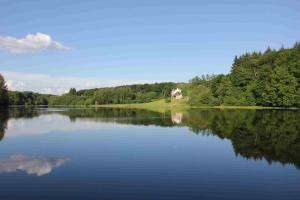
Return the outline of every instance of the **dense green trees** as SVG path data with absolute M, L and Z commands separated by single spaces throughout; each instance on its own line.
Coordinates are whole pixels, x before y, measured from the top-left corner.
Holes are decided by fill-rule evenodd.
M 259 52 L 247 53 L 239 57 L 235 57 L 234 60 L 231 71 L 228 75 L 219 75 L 212 78 L 209 82 L 209 84 L 198 81 L 198 85 L 202 85 L 210 89 L 209 90 L 205 89 L 206 92 L 195 96 L 191 96 L 190 102 L 192 104 L 226 105 L 253 105 L 264 106 L 287 107 L 300 107 L 300 44 L 296 43 L 293 48 L 287 49 L 282 48 L 276 51 L 269 48 L 263 53 Z
M 125 86 L 121 86 L 113 88 L 106 88 L 98 89 L 94 94 L 94 99 L 96 103 L 101 104 L 106 104 L 113 103 L 111 104 L 120 103 L 140 103 L 149 102 L 158 99 L 168 97 L 170 97 L 171 90 L 175 87 L 176 83 L 155 83 L 153 84 L 140 84 Z
M 4 78 L 0 73 L 0 107 L 7 107 L 8 105 L 8 92 Z
M 70 106 L 79 105 L 86 105 L 85 102 L 87 99 L 88 98 L 84 97 L 73 95 L 65 94 L 67 95 L 55 96 L 50 96 L 48 99 L 48 105 L 51 106 L 56 106 L 60 105 L 67 106 L 72 105 Z
M 106 88 L 102 88 L 82 90 L 76 91 L 75 88 L 71 88 L 68 94 L 60 96 L 55 96 L 49 97 L 49 105 L 82 105 L 113 104 L 136 103 L 143 103 L 153 101 L 158 99 L 170 97 L 171 91 L 177 84 L 169 82 L 167 83 L 141 84 L 130 85 L 126 86 L 122 86 Z
M 50 95 L 46 95 L 30 92 L 24 92 L 10 91 L 8 92 L 9 100 L 9 104 L 12 105 L 27 105 L 25 106 L 34 105 L 48 105 L 48 99 Z
M 75 88 L 71 88 L 69 91 L 69 95 L 76 95 L 77 93 L 77 92 Z
M 166 83 L 142 84 L 129 85 L 127 86 L 122 86 L 107 88 L 102 88 L 82 90 L 76 91 L 76 88 L 71 88 L 69 92 L 65 94 L 59 96 L 55 95 L 47 95 L 30 92 L 25 92 L 9 91 L 7 95 L 7 99 L 10 105 L 30 105 L 69 106 L 79 105 L 82 106 L 87 105 L 85 106 L 100 104 L 112 104 L 135 103 L 141 103 L 148 102 L 163 98 L 169 98 L 171 91 L 176 85 L 175 83 L 170 82 Z M 7 93 L 7 89 L 3 90 Z

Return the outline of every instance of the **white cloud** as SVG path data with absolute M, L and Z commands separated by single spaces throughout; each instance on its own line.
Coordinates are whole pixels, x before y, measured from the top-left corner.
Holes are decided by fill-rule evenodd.
M 37 32 L 35 35 L 29 34 L 24 37 L 19 39 L 9 36 L 3 37 L 5 36 L 0 36 L 0 49 L 7 51 L 11 53 L 30 53 L 39 52 L 47 50 L 69 50 L 69 48 L 54 40 L 49 35 Z
M 86 89 L 104 87 L 109 87 L 122 85 L 142 83 L 153 83 L 159 81 L 139 80 L 115 80 L 103 79 L 89 78 L 67 77 L 55 77 L 42 74 L 25 73 L 17 72 L 5 71 L 0 72 L 5 77 L 7 84 L 9 90 L 20 91 L 30 91 L 48 94 L 62 94 L 68 92 L 70 88 L 74 87 L 78 90 L 82 89 Z

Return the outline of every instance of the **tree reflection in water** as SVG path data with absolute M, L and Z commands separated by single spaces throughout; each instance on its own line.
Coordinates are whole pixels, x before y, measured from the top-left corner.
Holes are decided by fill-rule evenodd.
M 194 109 L 183 111 L 169 112 L 163 113 L 144 110 L 128 109 L 104 108 L 106 109 L 64 109 L 55 111 L 47 109 L 13 109 L 8 112 L 1 110 L 0 127 L 1 138 L 3 137 L 7 124 L 8 118 L 30 118 L 48 114 L 53 112 L 67 117 L 73 122 L 83 119 L 98 122 L 105 122 L 148 126 L 152 125 L 164 127 L 189 127 L 192 132 L 201 135 L 212 135 L 217 136 L 222 139 L 229 139 L 232 143 L 235 153 L 249 159 L 264 159 L 271 163 L 276 161 L 285 164 L 292 164 L 300 169 L 300 112 L 297 110 L 229 110 L 207 109 Z

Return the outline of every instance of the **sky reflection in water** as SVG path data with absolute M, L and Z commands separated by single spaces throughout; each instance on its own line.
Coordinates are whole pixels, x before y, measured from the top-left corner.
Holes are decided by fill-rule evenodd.
M 299 188 L 300 178 L 299 172 L 300 162 L 299 154 L 300 150 L 300 111 L 264 110 L 259 111 L 249 110 L 193 110 L 162 113 L 140 110 L 112 109 L 13 109 L 8 112 L 1 110 L 0 123 L 0 133 L 2 137 L 0 145 L 0 186 L 2 190 L 0 197 L 27 197 L 31 199 L 37 199 L 44 197 L 59 199 L 69 198 L 76 199 L 97 199 L 101 198 L 124 199 L 221 199 L 296 199 L 300 194 Z

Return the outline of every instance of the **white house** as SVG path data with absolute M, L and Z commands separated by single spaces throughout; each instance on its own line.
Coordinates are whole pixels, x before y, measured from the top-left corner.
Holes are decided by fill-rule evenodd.
M 181 89 L 177 88 L 176 89 L 172 89 L 171 93 L 171 97 L 177 99 L 182 99 L 183 97 Z

